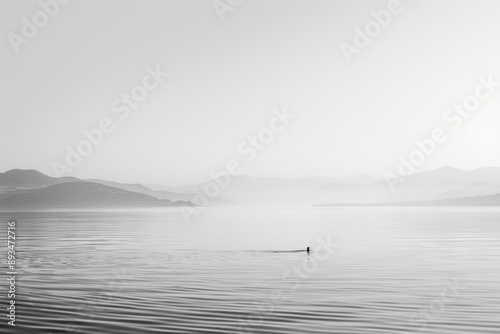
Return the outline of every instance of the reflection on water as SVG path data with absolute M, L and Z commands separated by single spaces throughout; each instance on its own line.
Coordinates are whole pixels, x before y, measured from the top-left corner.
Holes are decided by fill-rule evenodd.
M 17 219 L 18 294 L 17 325 L 14 332 L 27 333 L 140 333 L 415 333 L 498 333 L 500 326 L 500 211 L 489 209 L 357 209 L 275 210 L 206 210 L 190 224 L 186 224 L 177 211 L 83 212 L 54 212 L 0 213 L 3 231 L 9 219 Z M 329 241 L 336 245 L 330 253 L 324 244 Z M 3 255 L 1 265 L 5 269 L 6 259 Z M 0 244 L 5 249 L 5 237 Z M 305 251 L 309 245 L 311 253 Z

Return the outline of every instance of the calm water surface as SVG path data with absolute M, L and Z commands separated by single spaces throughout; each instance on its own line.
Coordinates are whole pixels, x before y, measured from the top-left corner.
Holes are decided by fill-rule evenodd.
M 288 210 L 205 210 L 188 225 L 176 210 L 113 212 L 48 212 L 0 213 L 1 227 L 6 232 L 7 220 L 15 219 L 17 223 L 17 267 L 19 272 L 17 286 L 17 325 L 15 329 L 6 326 L 7 319 L 3 310 L 0 331 L 14 333 L 332 333 L 500 333 L 500 209 L 441 208 L 417 209 L 403 208 L 339 209 Z M 0 247 L 5 251 L 1 258 L 2 271 L 6 272 L 6 238 L 1 238 Z M 6 308 L 6 281 L 1 284 L 2 310 Z M 308 245 L 313 250 L 309 255 L 303 251 Z

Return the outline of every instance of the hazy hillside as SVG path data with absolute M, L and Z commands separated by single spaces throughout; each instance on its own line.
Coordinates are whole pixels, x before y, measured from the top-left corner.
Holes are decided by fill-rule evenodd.
M 341 183 L 332 183 L 314 190 L 302 196 L 301 199 L 308 204 L 327 203 L 365 203 L 386 201 L 384 200 L 391 195 L 390 190 L 386 184 L 382 182 L 357 185 L 352 185 Z
M 500 194 L 500 185 L 493 184 L 485 182 L 476 183 L 462 187 L 462 188 L 451 190 L 441 194 L 435 198 L 436 200 L 445 199 L 459 198 L 470 197 L 485 196 L 497 194 Z
M 242 175 L 238 176 L 232 176 L 228 185 L 221 192 L 220 196 L 227 200 L 234 202 L 240 205 L 257 205 L 261 206 L 284 205 L 295 205 L 302 204 L 300 196 L 305 193 L 334 181 L 332 179 L 316 177 L 312 178 L 288 179 L 273 177 L 266 177 L 258 178 Z M 212 182 L 224 184 L 224 179 L 212 180 Z M 201 190 L 205 184 L 201 184 L 194 186 Z
M 354 177 L 347 180 L 343 183 L 349 184 L 356 185 L 364 185 L 376 183 L 380 182 L 382 180 L 366 175 L 360 175 L 355 177 Z
M 384 203 L 430 201 L 450 198 L 473 197 L 491 195 L 500 192 L 500 168 L 496 167 L 484 168 L 468 171 L 447 167 L 415 174 L 403 178 L 404 182 L 395 184 L 394 192 L 385 181 L 375 183 L 355 185 L 350 186 L 344 183 L 334 183 L 317 189 L 304 196 L 304 200 L 313 205 L 322 203 L 341 204 Z
M 172 201 L 191 201 L 194 195 L 161 190 L 154 190 L 141 184 L 126 184 L 110 181 L 95 179 L 89 179 L 88 181 L 103 184 L 112 187 L 121 189 L 140 193 L 149 195 L 155 197 L 159 199 L 166 199 Z
M 362 205 L 371 206 L 500 206 L 500 194 L 494 194 L 496 195 L 461 198 L 439 200 L 427 201 L 405 201 L 401 202 L 379 203 L 375 203 L 355 204 L 357 203 L 345 204 L 339 203 L 323 204 L 313 205 L 316 207 L 325 207 L 348 206 L 364 206 Z
M 414 205 L 421 205 L 444 206 L 500 206 L 500 194 L 495 194 L 496 195 L 470 197 L 464 198 L 447 199 L 431 201 L 427 201 L 420 203 Z
M 0 208 L 13 209 L 82 208 L 108 208 L 145 207 L 172 206 L 186 203 L 174 203 L 147 195 L 115 188 L 92 182 L 68 182 L 41 188 L 20 190 L 6 194 L 0 194 Z
M 8 171 L 4 173 L 0 173 L 0 188 L 28 188 L 28 189 L 44 187 L 64 182 L 71 182 L 80 181 L 79 179 L 71 177 L 55 178 L 50 177 L 38 171 L 34 170 L 28 170 L 14 169 Z

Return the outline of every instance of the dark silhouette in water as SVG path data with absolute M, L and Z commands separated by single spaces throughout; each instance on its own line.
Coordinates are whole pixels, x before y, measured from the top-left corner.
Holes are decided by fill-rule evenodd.
M 307 252 L 309 255 L 310 251 L 310 248 L 308 246 L 307 248 Z

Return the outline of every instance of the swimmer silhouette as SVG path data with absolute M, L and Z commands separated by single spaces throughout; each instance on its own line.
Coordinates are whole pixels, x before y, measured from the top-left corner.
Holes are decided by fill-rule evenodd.
M 307 248 L 307 252 L 309 255 L 310 251 L 310 248 L 308 246 Z

